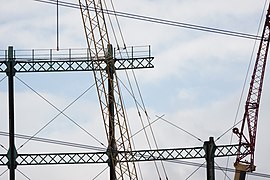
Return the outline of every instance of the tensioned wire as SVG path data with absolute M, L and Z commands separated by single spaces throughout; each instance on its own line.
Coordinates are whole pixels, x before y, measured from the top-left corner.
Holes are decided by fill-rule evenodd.
M 107 10 L 103 12 L 120 17 L 128 18 L 136 20 L 145 21 L 159 24 L 172 26 L 177 27 L 184 28 L 201 31 L 218 34 L 243 38 L 254 40 L 260 40 L 260 36 L 253 35 L 251 34 L 234 31 L 226 30 L 217 28 L 213 28 L 206 26 L 197 25 L 193 24 L 180 22 L 169 20 L 158 18 L 147 16 L 129 13 L 109 10 Z M 75 3 L 71 3 L 63 1 L 59 1 L 59 6 L 78 9 L 80 8 L 78 4 Z M 56 0 L 32 0 L 38 2 L 56 5 Z M 91 12 L 94 8 L 90 7 L 89 7 Z
M 36 137 L 31 140 L 45 142 L 46 140 L 46 143 L 59 144 L 58 142 L 60 142 L 60 145 L 63 145 L 67 144 L 67 146 L 76 147 L 87 149 L 93 149 L 93 147 L 96 151 L 95 147 L 90 146 L 82 144 L 78 144 L 62 141 L 53 140 L 49 139 L 41 138 Z M 191 166 L 200 166 L 205 168 L 206 166 L 205 164 L 201 165 L 203 164 L 198 163 L 181 160 L 169 160 L 165 162 L 167 162 L 176 163 Z M 252 172 L 250 175 L 255 176 L 261 177 L 270 178 L 270 174 Z M 230 168 L 220 167 L 215 166 L 215 169 L 220 170 L 231 172 L 235 172 L 235 169 Z M 25 138 L 29 138 L 29 136 L 21 135 L 15 134 L 15 137 L 18 138 L 22 138 L 25 136 Z M 7 133 L 0 132 L 0 135 L 4 135 L 3 134 L 6 136 L 9 134 Z M 100 150 L 104 151 L 106 149 L 104 148 L 100 148 Z M 2 172 L 0 176 L 6 172 L 5 170 L 4 172 Z M 136 135 L 136 134 L 137 133 L 133 134 Z M 44 139 L 45 141 L 42 140 Z
M 27 140 L 31 138 L 31 141 L 36 141 L 45 143 L 49 143 L 51 144 L 67 146 L 79 148 L 91 150 L 105 151 L 108 149 L 106 148 L 93 146 L 82 144 L 75 143 L 71 142 L 64 141 L 51 139 L 38 137 L 34 137 L 26 135 L 18 134 L 13 135 L 17 138 L 21 139 L 25 139 Z M 9 136 L 9 133 L 1 131 L 0 132 L 0 136 Z M 165 115 L 163 115 L 157 118 L 153 121 L 150 123 L 153 124 L 162 118 Z M 143 129 L 138 130 L 138 131 L 131 135 L 131 138 L 135 136 L 140 133 Z M 147 128 L 149 126 L 147 126 L 143 128 Z M 5 149 L 7 150 L 6 147 Z
M 145 126 L 143 122 L 143 121 L 138 105 L 134 92 L 127 70 L 125 70 L 125 72 L 128 82 L 130 88 L 131 96 L 133 97 L 140 121 L 142 125 L 143 129 L 147 142 L 148 145 L 151 151 L 152 148 L 151 147 L 150 140 L 146 132 Z M 119 53 L 122 58 L 122 52 L 120 51 L 120 47 L 118 41 L 118 39 L 115 32 L 111 17 L 107 10 L 108 10 L 108 8 L 106 2 L 104 1 L 105 8 L 107 12 L 108 17 L 111 27 L 115 41 L 117 44 L 117 50 L 119 50 Z M 117 17 L 115 13 L 115 9 L 112 0 L 110 1 L 111 5 L 114 13 L 113 13 L 117 23 L 117 27 L 119 32 L 120 32 L 121 40 L 122 40 L 127 57 L 129 56 L 127 51 L 126 48 L 124 37 L 121 29 L 120 24 Z M 161 175 L 160 174 L 155 160 L 154 163 L 159 179 L 161 179 Z M 166 179 L 168 179 L 166 171 L 162 161 L 161 161 L 164 173 L 165 173 Z M 131 131 L 130 124 L 128 120 L 128 116 L 126 115 L 127 124 L 129 129 L 129 131 Z M 139 172 L 142 179 L 143 179 L 142 172 L 139 164 L 138 163 Z M 135 144 L 133 140 L 133 139 L 129 138 L 132 143 L 134 148 L 135 148 Z M 133 70 L 132 69 L 134 79 L 136 80 L 136 78 Z M 116 79 L 117 83 L 119 79 L 115 73 Z M 153 135 L 153 131 L 150 124 L 150 127 L 152 134 Z M 139 89 L 138 84 L 136 81 L 137 88 Z M 155 137 L 153 136 L 155 143 L 156 143 Z M 144 110 L 146 113 L 146 110 L 144 106 Z M 118 84 L 118 88 L 120 88 L 119 86 Z M 140 97 L 142 97 L 141 94 Z
M 15 169 L 24 177 L 29 180 L 31 180 L 28 176 L 17 168 Z
M 127 70 L 125 70 L 125 73 L 128 80 L 129 88 L 130 86 L 130 91 L 134 100 L 135 104 L 140 120 L 141 124 L 142 124 L 144 133 L 147 141 L 147 143 L 150 149 L 152 149 L 150 143 L 149 138 L 145 130 L 144 125 L 141 114 L 139 110 L 136 98 L 131 83 L 129 76 L 127 72 Z M 120 48 L 116 34 L 114 29 L 113 26 L 110 16 L 110 14 L 108 14 L 109 20 L 114 37 L 117 44 L 117 50 L 119 50 L 119 53 L 122 58 L 122 52 L 121 54 Z M 118 28 L 121 34 L 122 41 L 124 45 L 124 50 L 125 48 L 125 44 L 123 36 L 117 16 L 114 17 L 118 20 L 117 21 Z M 159 179 L 161 179 L 161 176 L 159 171 L 158 168 L 156 161 L 154 161 L 155 168 L 158 175 Z M 128 116 L 126 114 L 126 118 L 129 131 L 131 131 L 130 124 L 128 120 Z M 139 174 L 140 172 L 140 176 L 143 180 L 142 172 L 139 164 L 138 163 Z M 134 141 L 130 137 L 130 141 L 131 141 L 134 148 L 136 148 Z M 115 73 L 116 79 L 117 77 L 116 81 L 120 80 L 119 79 Z M 108 9 L 105 2 L 104 2 L 106 10 L 107 9 Z M 114 7 L 112 1 L 111 3 L 113 7 L 113 11 L 114 9 Z M 127 56 L 128 56 L 128 52 L 126 51 Z M 124 104 L 124 101 L 123 102 Z
M 149 137 L 146 131 L 145 125 L 144 125 L 142 116 L 141 115 L 140 110 L 138 104 L 139 104 L 136 98 L 131 82 L 130 78 L 127 71 L 125 69 L 125 72 L 128 82 L 130 88 L 131 89 L 127 91 L 131 94 L 131 95 L 134 101 L 141 124 L 143 128 L 144 133 L 146 138 L 147 143 L 151 151 L 151 149 L 152 149 Z M 149 119 L 149 117 L 145 108 L 144 103 L 142 107 L 140 104 L 140 106 L 143 110 L 145 113 L 148 120 L 149 125 L 156 148 L 158 149 L 157 142 L 154 135 Z M 154 161 L 155 168 L 159 177 L 159 179 L 161 179 L 161 175 L 158 168 L 156 161 Z M 161 161 L 163 171 L 166 177 L 167 180 L 168 178 L 167 173 L 165 168 L 163 162 Z M 132 69 L 133 75 L 133 77 L 137 82 L 136 77 L 134 72 Z M 138 84 L 136 81 L 136 85 L 139 92 L 140 94 L 139 86 L 138 88 Z M 129 59 L 129 56 L 127 50 L 125 49 L 126 50 L 126 54 Z M 120 56 L 122 56 L 122 54 L 120 50 L 119 51 Z M 134 148 L 135 146 L 135 145 L 132 139 L 131 139 L 133 143 Z M 131 129 L 129 124 L 127 121 L 129 128 L 130 129 Z M 124 39 L 122 39 L 124 44 L 125 44 Z M 128 89 L 125 85 L 124 87 L 127 89 Z M 142 104 L 143 102 L 143 100 L 141 99 Z M 117 79 L 118 80 L 119 80 L 118 76 Z M 140 96 L 142 98 L 141 93 Z M 124 84 L 123 82 L 122 84 Z M 120 29 L 120 26 L 119 27 Z
M 103 146 L 105 147 L 105 145 L 99 140 L 84 128 L 71 118 L 64 113 L 64 111 L 65 111 L 77 101 L 84 95 L 92 88 L 94 87 L 94 84 L 92 85 L 88 88 L 79 96 L 73 101 L 65 108 L 62 110 L 61 110 L 58 108 L 43 96 L 26 83 L 21 79 L 16 76 L 15 76 L 19 81 L 31 90 L 42 99 L 58 111 L 59 113 L 40 129 L 29 139 L 20 146 L 19 146 L 18 150 L 20 149 L 28 142 L 34 137 L 38 134 L 44 129 L 51 123 L 59 116 L 62 114 L 63 115 L 70 121 L 73 123 L 83 131 L 99 143 Z
M 111 19 L 110 14 L 106 13 L 108 16 L 109 21 L 111 29 L 112 29 L 113 35 L 114 38 L 117 45 L 117 50 L 120 50 L 120 46 L 119 45 L 118 40 L 115 29 L 114 28 L 112 21 L 112 17 Z M 126 114 L 124 102 L 121 98 L 120 101 L 122 100 L 123 106 L 123 111 L 125 112 L 123 112 L 126 118 L 127 129 L 128 128 L 130 129 L 126 131 L 129 132 L 131 131 L 130 125 L 128 121 L 128 116 Z M 115 16 L 115 17 L 117 21 L 118 29 L 120 31 L 123 42 L 124 42 L 123 37 L 123 36 L 118 19 L 117 18 L 117 16 Z M 141 168 L 139 164 L 138 165 L 139 173 L 141 178 L 143 179 Z M 117 84 L 117 88 L 120 88 L 118 82 L 118 78 L 115 71 L 116 80 Z M 133 146 L 135 149 L 135 144 L 133 140 L 134 139 L 129 139 Z M 105 12 L 108 9 L 105 0 L 103 2 L 104 6 L 105 4 L 105 10 L 106 8 Z M 114 11 L 114 6 L 112 1 L 111 0 L 111 5 L 113 8 Z M 121 95 L 122 97 L 121 92 L 119 89 L 120 97 Z M 127 75 L 127 71 L 125 69 L 125 71 Z M 135 171 L 136 173 L 136 169 L 134 169 Z M 120 54 L 121 56 L 121 53 Z
M 106 151 L 106 148 L 102 147 L 99 147 L 88 145 L 76 143 L 65 141 L 51 139 L 38 137 L 36 135 L 35 137 L 21 134 L 14 134 L 15 138 L 28 140 L 35 141 L 39 142 L 52 144 L 66 146 L 79 148 L 83 149 L 92 150 L 102 151 Z M 0 136 L 9 136 L 9 133 L 7 132 L 0 131 Z
M 189 135 L 201 142 L 203 142 L 199 137 L 184 129 L 180 127 L 180 126 L 173 123 L 168 120 L 167 120 L 162 117 L 166 116 L 164 115 L 160 116 L 155 116 L 158 118 L 154 121 L 161 120 L 162 120 L 167 123 L 173 126 Z M 129 90 L 123 82 L 118 78 L 119 81 L 123 86 L 126 90 L 131 96 L 134 100 L 136 105 L 138 105 L 143 111 L 144 109 L 143 105 L 141 105 L 137 100 L 135 96 L 131 91 L 132 90 Z M 141 130 L 139 132 L 143 130 L 147 127 L 148 127 L 153 123 L 150 123 L 147 125 Z M 231 130 L 233 128 L 232 126 Z M 239 121 L 238 123 L 240 123 Z M 228 131 L 230 131 L 229 129 Z
M 195 174 L 205 163 L 204 161 L 204 163 L 200 165 L 184 180 L 187 180 Z

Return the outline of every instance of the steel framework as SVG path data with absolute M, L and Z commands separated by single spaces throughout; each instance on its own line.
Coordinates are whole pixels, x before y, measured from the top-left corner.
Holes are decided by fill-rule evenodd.
M 74 164 L 81 164 L 104 163 L 111 164 L 111 153 L 116 154 L 115 159 L 115 164 L 146 161 L 184 159 L 203 158 L 207 159 L 207 164 L 212 164 L 209 172 L 207 171 L 208 180 L 213 180 L 214 177 L 209 175 L 214 173 L 213 161 L 215 157 L 246 155 L 251 154 L 247 144 L 225 145 L 216 146 L 210 137 L 210 141 L 206 141 L 202 147 L 201 147 L 166 149 L 148 150 L 139 150 L 133 151 L 125 150 L 109 150 L 102 152 L 70 153 L 53 153 L 31 154 L 21 154 L 17 152 L 14 143 L 15 134 L 14 131 L 14 97 L 13 78 L 16 73 L 58 72 L 71 71 L 97 71 L 106 67 L 106 58 L 99 59 L 100 66 L 91 66 L 92 57 L 88 55 L 89 50 L 84 50 L 83 53 L 76 53 L 80 50 L 64 50 L 69 53 L 64 53 L 60 51 L 46 50 L 49 53 L 44 53 L 45 50 L 18 51 L 13 50 L 13 47 L 9 47 L 9 49 L 5 51 L 0 51 L 0 73 L 6 73 L 9 79 L 8 81 L 9 87 L 9 118 L 10 124 L 9 131 L 10 147 L 7 154 L 0 154 L 0 166 L 7 166 L 10 170 L 10 180 L 15 180 L 15 170 L 17 166 L 32 165 Z M 136 54 L 133 47 L 129 58 L 123 59 L 118 59 L 116 54 L 113 58 L 115 63 L 115 70 L 143 68 L 153 68 L 152 61 L 154 57 L 151 57 L 149 47 L 145 47 L 146 49 L 142 55 L 141 53 Z M 207 148 L 208 146 L 213 148 Z
M 104 163 L 108 163 L 109 159 L 109 156 L 107 151 L 103 152 L 97 152 L 75 153 L 61 153 L 27 154 L 18 154 L 16 157 L 16 165 L 44 165 L 67 164 L 83 164 Z M 117 151 L 118 156 L 117 158 L 117 162 L 140 162 L 145 161 L 168 160 L 183 159 L 206 158 L 206 152 L 204 147 L 193 147 L 191 148 L 179 148 L 169 149 L 147 150 L 137 150 L 129 152 Z M 245 155 L 250 153 L 247 145 L 243 145 L 239 148 L 241 152 L 238 151 L 239 145 L 235 144 L 236 145 L 224 145 L 216 146 L 216 150 L 214 152 L 214 157 L 220 157 L 235 156 L 240 154 Z M 10 158 L 5 154 L 0 154 L 0 166 L 5 166 L 10 164 Z

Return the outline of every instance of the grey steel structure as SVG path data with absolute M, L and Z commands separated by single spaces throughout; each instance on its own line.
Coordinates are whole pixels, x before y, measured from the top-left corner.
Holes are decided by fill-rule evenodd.
M 10 180 L 15 180 L 15 170 L 17 166 L 38 165 L 67 164 L 80 164 L 103 163 L 109 163 L 111 157 L 109 151 L 99 152 L 71 153 L 61 153 L 23 154 L 17 153 L 14 142 L 15 135 L 14 128 L 14 83 L 13 78 L 16 73 L 45 72 L 83 71 L 90 71 L 101 70 L 100 67 L 106 69 L 107 65 L 106 58 L 102 59 L 94 60 L 90 57 L 87 49 L 83 50 L 83 53 L 76 53 L 76 50 L 68 49 L 65 54 L 58 55 L 54 54 L 54 50 L 49 50 L 44 57 L 44 52 L 39 54 L 41 50 L 37 51 L 33 50 L 29 51 L 17 51 L 13 50 L 13 47 L 8 47 L 8 50 L 3 51 L 0 54 L 0 73 L 5 73 L 8 77 L 9 111 L 9 151 L 5 154 L 0 154 L 0 166 L 8 166 L 10 173 Z M 216 146 L 212 137 L 210 137 L 209 141 L 205 141 L 203 147 L 180 148 L 168 149 L 129 151 L 124 151 L 110 152 L 116 154 L 116 163 L 121 162 L 135 162 L 146 161 L 167 160 L 182 159 L 205 158 L 207 163 L 207 180 L 215 180 L 214 171 L 214 157 L 235 156 L 240 154 L 245 155 L 251 154 L 249 148 L 246 144 L 226 145 L 220 145 Z M 129 58 L 117 58 L 117 54 L 113 56 L 114 62 L 114 70 L 146 68 L 153 68 L 152 59 L 150 52 L 150 47 L 146 47 L 146 51 L 140 51 L 140 53 L 137 57 L 133 47 L 131 49 Z M 92 61 L 98 61 L 99 66 L 94 66 Z

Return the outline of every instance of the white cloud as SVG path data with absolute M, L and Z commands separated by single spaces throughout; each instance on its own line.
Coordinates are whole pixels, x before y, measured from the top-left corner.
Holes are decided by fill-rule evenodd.
M 152 121 L 159 115 L 165 114 L 165 119 L 197 136 L 204 141 L 210 136 L 218 137 L 229 128 L 233 123 L 238 103 L 239 97 L 253 45 L 253 41 L 249 40 L 149 23 L 123 18 L 119 18 L 121 26 L 127 45 L 138 45 L 151 44 L 155 68 L 147 70 L 139 70 L 135 72 L 141 88 L 141 92 Z M 127 1 L 115 0 L 115 6 L 117 11 L 127 12 L 172 20 L 254 34 L 256 33 L 264 2 L 259 3 L 251 0 L 227 1 L 200 1 L 196 0 L 184 1 L 173 0 L 169 2 L 163 0 L 153 1 L 149 0 Z M 56 26 L 55 7 L 31 1 L 12 0 L 3 2 L 0 7 L 0 49 L 6 49 L 8 45 L 13 45 L 18 48 L 56 48 Z M 93 83 L 92 79 L 64 74 L 61 79 L 57 74 L 51 74 L 45 77 L 32 74 L 27 77 L 31 85 L 60 109 L 65 108 L 77 95 L 75 91 L 82 91 Z M 32 93 L 22 90 L 21 84 L 16 81 L 16 132 L 31 135 L 57 114 L 56 110 Z M 101 118 L 99 105 L 96 101 L 95 90 L 91 92 L 67 110 L 66 114 L 73 119 L 102 142 L 106 144 L 105 132 Z M 22 167 L 19 169 L 32 179 L 63 179 L 91 179 L 104 169 L 107 165 L 72 165 L 74 166 Z M 84 33 L 79 10 L 69 9 L 60 7 L 60 47 L 68 48 L 85 46 Z M 100 147 L 101 145 L 66 118 L 61 115 L 39 135 L 43 137 L 76 142 Z M 158 120 L 152 125 L 159 148 L 202 146 L 202 142 L 162 120 Z M 268 153 L 270 145 L 266 140 L 269 125 L 267 121 L 269 96 L 267 94 L 269 87 L 266 79 L 262 100 L 255 158 L 258 172 L 269 173 Z M 30 142 L 20 152 L 52 152 L 85 151 L 80 149 L 34 142 Z M 169 179 L 186 179 L 197 167 L 165 162 L 165 167 L 168 173 Z M 137 110 L 132 103 L 129 93 L 121 86 L 129 117 L 132 133 L 136 132 L 142 128 Z M 1 131 L 7 131 L 8 127 L 6 86 L 2 81 L 0 99 L 5 103 L 0 104 L 1 113 Z M 157 177 L 153 163 L 141 163 L 142 168 L 145 179 L 152 179 Z M 149 148 L 143 131 L 134 137 L 137 149 L 145 149 Z M 205 169 L 201 169 L 189 179 L 202 179 L 205 175 Z M 223 144 L 229 143 L 231 133 L 227 133 L 218 143 Z M 149 136 L 151 147 L 156 147 L 148 127 L 146 131 Z M 242 118 L 244 103 L 242 102 L 237 121 Z M 225 159 L 216 159 L 219 165 L 226 166 Z M 1 137 L 1 143 L 7 147 L 8 143 L 7 138 Z M 108 170 L 97 179 L 108 179 Z M 224 173 L 217 171 L 216 175 L 218 179 L 224 178 Z M 5 173 L 0 179 L 7 179 L 9 173 Z M 163 178 L 161 163 L 157 162 Z M 18 172 L 17 179 L 25 179 Z M 228 165 L 232 169 L 233 157 Z M 143 123 L 148 123 L 143 114 Z M 203 164 L 203 159 L 194 161 Z M 140 94 L 134 88 L 137 98 Z M 119 73 L 119 77 L 124 77 L 123 73 Z M 5 149 L 1 149 L 0 153 L 5 153 Z M 17 140 L 18 145 L 24 140 Z M 231 179 L 234 173 L 229 173 Z M 234 143 L 238 140 L 234 137 Z M 1 168 L 0 173 L 5 169 Z

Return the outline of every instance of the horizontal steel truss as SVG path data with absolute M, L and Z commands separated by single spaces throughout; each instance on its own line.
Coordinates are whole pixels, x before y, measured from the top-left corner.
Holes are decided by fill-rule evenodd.
M 89 153 L 65 153 L 31 154 L 18 154 L 16 160 L 16 165 L 42 165 L 65 164 L 83 164 L 104 163 L 108 163 L 108 156 L 107 152 L 91 152 Z M 167 160 L 184 159 L 205 158 L 205 151 L 203 147 L 196 147 L 192 148 L 180 148 L 170 149 L 148 150 L 143 150 L 127 152 L 121 151 L 117 151 L 117 162 L 135 162 L 144 161 Z M 243 144 L 240 148 L 240 153 L 238 150 L 239 145 L 219 145 L 221 146 L 216 146 L 215 157 L 235 156 L 241 154 L 250 154 L 249 146 Z M 4 154 L 0 154 L 0 166 L 9 165 L 9 160 L 8 155 Z
M 79 58 L 81 59 L 59 60 L 55 60 L 47 61 L 49 60 L 27 61 L 19 61 L 21 60 L 16 61 L 14 66 L 15 72 L 48 72 L 71 71 L 87 71 L 102 70 L 106 70 L 106 64 L 105 59 L 96 60 L 92 60 L 85 58 Z M 154 67 L 152 63 L 153 57 L 141 57 L 139 58 L 119 59 L 115 59 L 115 69 L 118 70 L 129 69 L 148 68 L 152 68 Z M 7 66 L 8 61 L 0 61 L 0 72 L 7 72 L 7 70 L 8 64 Z

